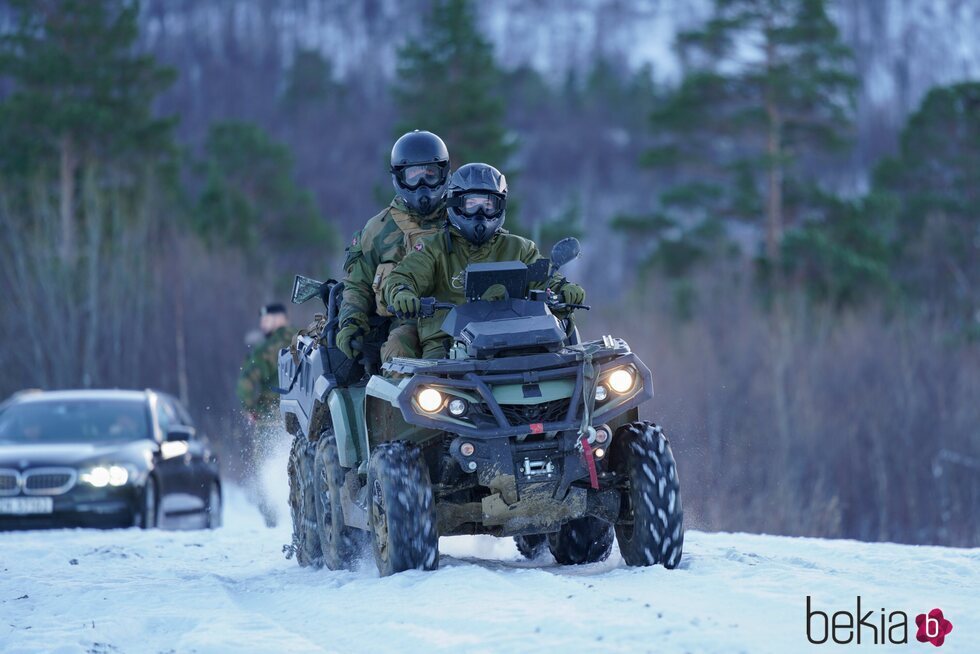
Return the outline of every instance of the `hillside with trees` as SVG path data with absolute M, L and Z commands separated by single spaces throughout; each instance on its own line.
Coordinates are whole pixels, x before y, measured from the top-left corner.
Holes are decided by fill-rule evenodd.
M 653 369 L 657 392 L 648 417 L 666 425 L 686 477 L 686 502 L 694 527 L 975 546 L 980 543 L 980 174 L 980 54 L 965 36 L 980 25 L 980 13 L 967 3 L 911 1 L 902 9 L 854 0 L 752 0 L 592 2 L 476 3 L 471 0 L 347 3 L 321 1 L 12 0 L 0 9 L 0 288 L 7 304 L 0 318 L 0 398 L 27 387 L 159 387 L 184 398 L 235 471 L 240 418 L 233 387 L 260 304 L 284 298 L 294 274 L 339 277 L 343 243 L 392 196 L 386 158 L 393 139 L 407 128 L 431 129 L 446 137 L 455 165 L 480 158 L 499 167 L 510 179 L 514 205 L 507 224 L 547 245 L 568 233 L 581 237 L 585 255 L 567 274 L 584 283 L 594 310 L 582 320 L 584 332 L 626 337 Z M 311 317 L 297 308 L 294 324 Z

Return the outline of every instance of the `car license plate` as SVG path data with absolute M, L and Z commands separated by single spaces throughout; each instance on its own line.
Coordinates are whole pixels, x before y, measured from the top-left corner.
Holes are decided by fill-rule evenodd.
M 18 497 L 16 498 L 0 498 L 0 514 L 15 515 L 45 514 L 49 514 L 53 512 L 53 499 L 50 497 Z

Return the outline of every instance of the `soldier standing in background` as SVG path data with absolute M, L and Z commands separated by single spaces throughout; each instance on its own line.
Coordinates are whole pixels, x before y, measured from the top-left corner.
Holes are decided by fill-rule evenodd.
M 391 151 L 390 170 L 396 194 L 389 207 L 369 220 L 363 229 L 355 235 L 349 247 L 345 267 L 346 275 L 339 321 L 340 329 L 336 338 L 337 345 L 351 360 L 357 356 L 351 342 L 370 331 L 369 317 L 376 314 L 392 319 L 389 335 L 381 350 L 382 362 L 394 357 L 419 357 L 421 353 L 416 321 L 395 318 L 388 310 L 381 293 L 388 275 L 408 252 L 418 249 L 423 238 L 439 232 L 447 222 L 444 196 L 449 174 L 449 152 L 441 138 L 431 132 L 416 130 L 405 134 L 396 141 Z
M 275 526 L 277 517 L 276 512 L 263 488 L 260 474 L 261 465 L 273 444 L 272 438 L 282 430 L 278 413 L 279 395 L 275 390 L 278 386 L 278 357 L 281 349 L 289 347 L 295 331 L 290 328 L 285 306 L 279 302 L 263 306 L 260 312 L 260 328 L 264 336 L 261 342 L 253 346 L 242 367 L 236 390 L 244 410 L 247 424 L 241 449 L 241 454 L 246 486 L 252 500 L 259 508 L 268 527 Z

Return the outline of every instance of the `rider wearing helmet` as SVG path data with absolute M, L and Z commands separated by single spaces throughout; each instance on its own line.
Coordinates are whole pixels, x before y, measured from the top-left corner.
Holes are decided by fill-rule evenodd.
M 391 151 L 390 170 L 396 196 L 385 210 L 370 219 L 362 230 L 355 234 L 347 251 L 345 284 L 336 340 L 337 346 L 350 358 L 357 356 L 352 342 L 369 332 L 369 317 L 374 314 L 393 318 L 388 338 L 381 350 L 382 359 L 387 360 L 394 356 L 417 357 L 421 355 L 416 321 L 393 317 L 382 298 L 381 291 L 388 275 L 407 253 L 420 247 L 422 238 L 440 231 L 447 221 L 444 198 L 449 176 L 449 152 L 443 140 L 431 132 L 416 130 L 405 134 L 396 141 Z
M 433 296 L 439 301 L 459 304 L 465 302 L 462 274 L 469 263 L 521 260 L 528 265 L 542 257 L 534 243 L 501 229 L 505 219 L 508 188 L 504 175 L 488 164 L 472 163 L 460 167 L 450 178 L 446 204 L 450 224 L 440 234 L 427 237 L 389 274 L 383 290 L 385 299 L 399 315 L 410 316 L 419 314 L 421 296 Z M 445 313 L 437 312 L 435 316 L 418 319 L 418 331 L 424 358 L 444 358 L 450 345 L 448 335 L 440 329 Z M 581 304 L 586 294 L 580 286 L 568 282 L 556 272 L 548 281 L 532 284 L 532 288 L 548 287 L 568 303 Z

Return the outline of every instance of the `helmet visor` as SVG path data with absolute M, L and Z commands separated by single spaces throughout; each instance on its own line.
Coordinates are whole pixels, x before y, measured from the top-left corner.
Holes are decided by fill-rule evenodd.
M 505 199 L 497 194 L 482 192 L 468 192 L 452 197 L 449 204 L 457 209 L 460 214 L 471 217 L 481 213 L 485 216 L 492 217 L 500 214 L 505 209 Z
M 409 189 L 415 189 L 422 185 L 432 188 L 436 188 L 442 184 L 446 178 L 447 169 L 444 164 L 434 163 L 424 164 L 406 166 L 398 168 L 394 171 L 401 185 Z

